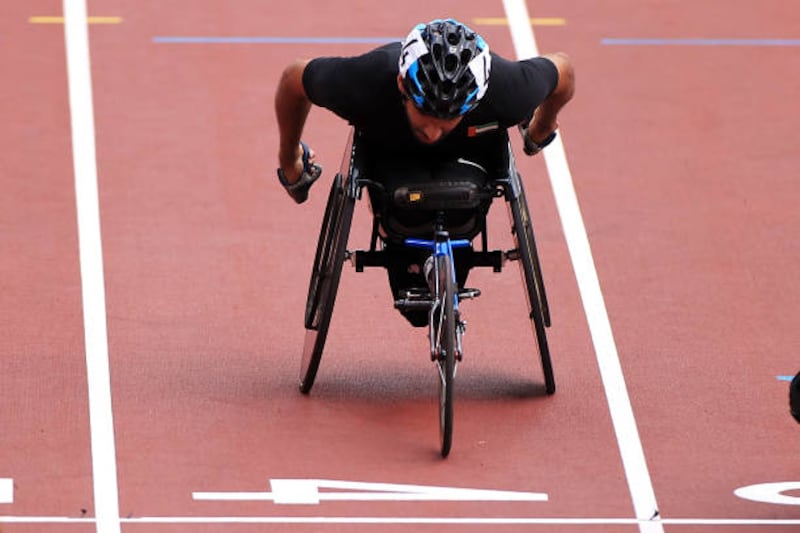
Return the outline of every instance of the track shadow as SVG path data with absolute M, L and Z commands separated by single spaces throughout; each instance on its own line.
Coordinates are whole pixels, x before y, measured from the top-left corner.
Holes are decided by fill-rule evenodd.
M 379 368 L 362 369 L 357 373 L 351 373 L 353 366 L 342 369 L 335 373 L 325 373 L 321 371 L 310 394 L 322 398 L 351 399 L 358 400 L 368 399 L 372 402 L 390 402 L 417 400 L 437 394 L 438 378 L 434 366 L 430 364 L 415 369 Z M 529 400 L 547 396 L 543 381 L 539 381 L 535 376 L 516 376 L 483 370 L 471 372 L 461 369 L 456 378 L 456 395 L 459 400 L 489 401 L 494 400 Z
M 323 362 L 309 396 L 313 398 L 350 402 L 390 403 L 426 400 L 438 394 L 438 375 L 434 365 L 428 361 L 384 362 L 372 365 L 362 361 L 327 360 Z M 280 397 L 290 400 L 294 397 L 305 397 L 299 391 L 299 365 L 295 357 L 275 358 L 269 361 L 255 355 L 222 354 L 206 360 L 206 364 L 194 366 L 189 373 L 183 368 L 173 376 L 175 386 L 186 394 L 256 400 L 265 400 Z M 465 362 L 458 370 L 455 392 L 459 401 L 530 400 L 547 396 L 540 372 L 531 370 L 515 373 L 504 367 L 493 368 L 470 366 Z M 161 373 L 170 372 L 162 366 Z

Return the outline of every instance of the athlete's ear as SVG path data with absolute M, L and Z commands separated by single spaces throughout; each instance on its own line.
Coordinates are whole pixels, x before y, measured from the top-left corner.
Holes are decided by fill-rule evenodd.
M 398 89 L 400 94 L 403 101 L 411 100 L 410 96 L 405 88 L 402 77 L 398 74 L 397 81 Z
M 398 90 L 400 94 L 403 101 L 410 100 L 409 96 L 406 91 L 402 80 L 402 77 L 399 75 L 398 74 L 397 81 Z

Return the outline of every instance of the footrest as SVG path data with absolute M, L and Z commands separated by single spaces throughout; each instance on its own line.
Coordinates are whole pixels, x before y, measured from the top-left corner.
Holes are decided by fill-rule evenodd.
M 458 296 L 459 300 L 466 299 L 472 299 L 476 298 L 481 295 L 481 291 L 476 288 L 464 288 L 458 291 Z
M 397 292 L 400 299 L 409 299 L 416 300 L 423 299 L 429 301 L 431 298 L 430 291 L 426 288 L 412 288 L 408 289 L 401 289 Z
M 411 289 L 405 289 L 398 291 L 399 298 L 394 303 L 394 308 L 401 310 L 408 310 L 429 309 L 433 303 L 430 293 L 427 289 L 419 288 L 413 288 Z
M 430 309 L 433 302 L 429 300 L 403 299 L 399 299 L 394 302 L 394 308 L 402 311 L 409 310 Z

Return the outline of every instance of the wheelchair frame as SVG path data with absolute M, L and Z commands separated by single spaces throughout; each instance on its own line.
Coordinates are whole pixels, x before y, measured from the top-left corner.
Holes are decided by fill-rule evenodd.
M 347 245 L 356 201 L 360 199 L 363 188 L 375 185 L 363 176 L 356 159 L 357 144 L 356 132 L 351 131 L 341 166 L 332 183 L 320 231 L 310 280 L 305 313 L 305 336 L 300 375 L 300 391 L 307 395 L 313 386 L 321 359 L 329 328 L 344 262 L 349 259 L 358 273 L 366 267 L 387 267 L 386 251 L 377 247 L 381 237 L 378 216 L 373 216 L 373 229 L 368 250 L 347 251 Z M 546 336 L 546 328 L 551 326 L 550 314 L 532 224 L 521 177 L 516 168 L 513 151 L 508 143 L 508 166 L 505 175 L 490 181 L 497 197 L 502 196 L 506 201 L 515 248 L 506 251 L 489 250 L 485 214 L 480 222 L 480 248 L 469 253 L 469 267 L 489 267 L 499 273 L 507 260 L 518 261 L 525 285 L 529 312 L 541 362 L 547 394 L 554 394 L 556 387 L 551 358 Z M 442 442 L 442 455 L 446 456 L 451 445 Z M 450 429 L 452 434 L 452 406 L 451 402 Z M 395 301 L 396 308 L 403 303 Z

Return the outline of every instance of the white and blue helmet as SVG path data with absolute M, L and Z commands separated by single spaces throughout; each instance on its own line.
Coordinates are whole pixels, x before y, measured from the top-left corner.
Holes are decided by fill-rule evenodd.
M 423 113 L 440 118 L 453 118 L 464 114 L 474 108 L 485 94 L 488 87 L 491 59 L 488 44 L 479 35 L 463 24 L 452 19 L 438 19 L 425 24 L 420 24 L 413 28 L 403 43 L 399 60 L 399 70 L 406 94 Z

